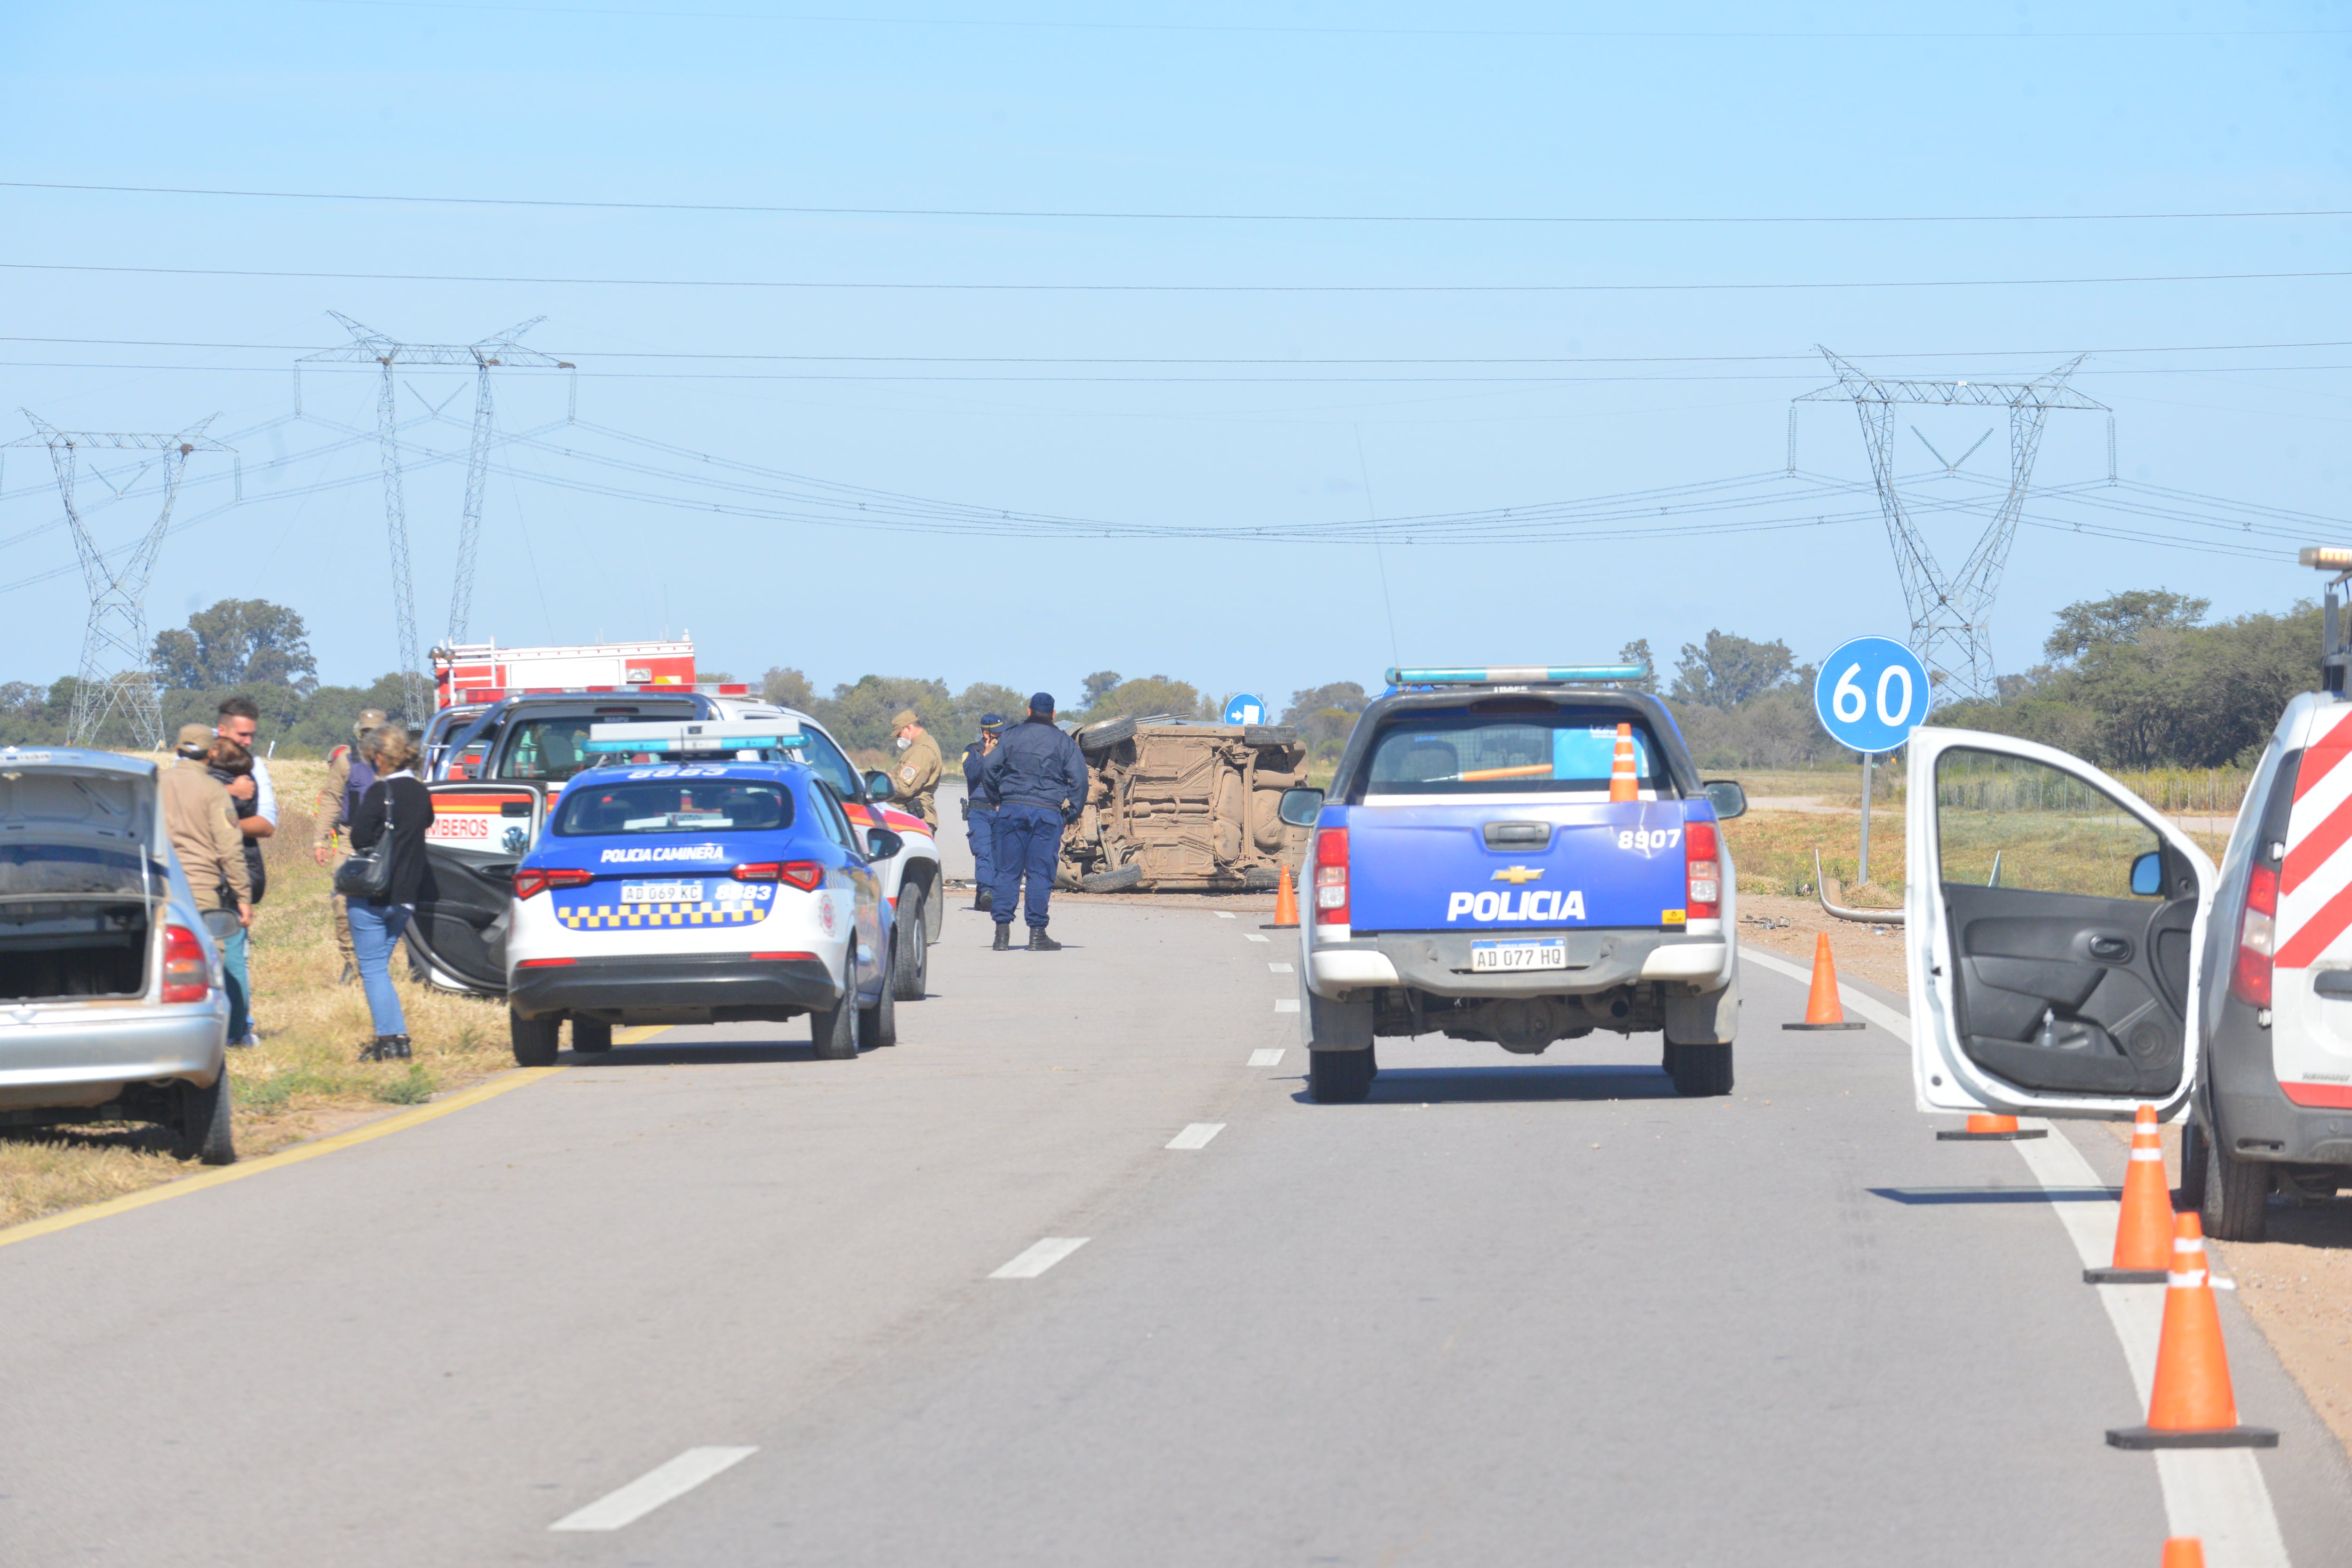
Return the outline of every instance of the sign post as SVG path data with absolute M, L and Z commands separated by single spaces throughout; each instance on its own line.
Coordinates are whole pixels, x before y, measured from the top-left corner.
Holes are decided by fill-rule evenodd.
M 1862 805 L 1858 883 L 1869 883 L 1869 835 L 1874 754 L 1898 749 L 1925 718 L 1930 693 L 1927 673 L 1921 660 L 1900 641 L 1874 636 L 1853 638 L 1836 648 L 1822 666 L 1813 689 L 1818 719 L 1833 740 L 1862 754 Z

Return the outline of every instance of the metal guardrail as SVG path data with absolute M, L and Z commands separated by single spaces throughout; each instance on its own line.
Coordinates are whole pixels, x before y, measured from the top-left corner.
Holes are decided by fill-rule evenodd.
M 1869 910 L 1833 904 L 1828 900 L 1819 849 L 1815 850 L 1817 898 L 1824 912 L 1835 918 L 1853 922 L 1887 925 L 1901 925 L 1906 923 L 1906 912 L 1899 909 L 1889 910 Z

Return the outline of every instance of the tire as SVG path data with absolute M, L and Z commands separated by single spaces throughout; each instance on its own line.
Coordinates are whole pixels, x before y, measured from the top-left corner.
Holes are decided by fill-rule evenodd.
M 1140 864 L 1131 863 L 1116 868 L 1082 877 L 1078 880 L 1078 890 L 1092 893 L 1106 893 L 1125 890 L 1137 887 L 1144 878 Z
M 2259 1242 L 2264 1238 L 2268 1199 L 2273 1176 L 2266 1163 L 2240 1161 L 2222 1149 L 2220 1139 L 2207 1135 L 2200 1140 L 2206 1151 L 2203 1190 L 2199 1211 L 2206 1237 L 2229 1242 Z
M 1244 727 L 1244 743 L 1252 747 L 1290 747 L 1297 743 L 1297 730 L 1289 725 L 1253 725 Z
M 612 1050 L 614 1043 L 614 1026 L 608 1022 L 575 1017 L 572 1020 L 571 1045 L 575 1052 L 584 1054 L 601 1054 Z
M 509 1009 L 510 1038 L 514 1058 L 519 1066 L 528 1068 L 550 1067 L 555 1064 L 560 1047 L 561 1016 L 553 1015 L 534 1018 L 527 1018 Z
M 877 993 L 878 999 L 873 1005 L 858 1008 L 857 1026 L 860 1038 L 866 1048 L 886 1048 L 897 1044 L 895 1017 L 897 978 L 894 963 L 891 971 L 883 975 Z
M 233 1138 L 233 1087 L 226 1061 L 214 1085 L 203 1088 L 183 1081 L 175 1091 L 175 1153 L 179 1159 L 195 1159 L 207 1165 L 228 1165 L 236 1160 Z
M 1377 1070 L 1374 1049 L 1356 1050 L 1322 1050 L 1309 1051 L 1308 1094 L 1318 1103 L 1360 1103 L 1367 1098 Z
M 1733 1046 L 1727 1044 L 1680 1044 L 1670 1047 L 1666 1064 L 1678 1095 L 1686 1098 L 1716 1097 L 1730 1093 L 1734 1086 Z
M 2176 1212 L 2197 1211 L 2201 1216 L 2207 1186 L 2207 1134 L 2202 1122 L 2193 1117 L 2182 1126 L 2179 1157 L 2181 1182 L 2172 1199 Z
M 898 1000 L 921 1001 L 928 993 L 928 933 L 925 919 L 929 899 L 929 887 L 919 884 L 911 889 L 903 889 L 895 914 L 892 947 L 890 990 Z
M 1132 738 L 1136 730 L 1136 721 L 1131 717 L 1120 717 L 1079 730 L 1076 737 L 1083 754 L 1091 761 L 1107 752 L 1117 745 Z
M 854 961 L 847 966 L 846 984 L 841 1000 L 832 1008 L 810 1012 L 814 1055 L 820 1060 L 850 1060 L 857 1058 L 859 1013 L 856 1004 Z

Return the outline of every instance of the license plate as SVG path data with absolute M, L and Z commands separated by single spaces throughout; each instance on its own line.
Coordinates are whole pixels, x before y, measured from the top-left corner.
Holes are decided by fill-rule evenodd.
M 1484 941 L 1472 942 L 1471 967 L 1473 973 L 1564 969 L 1568 967 L 1565 942 L 1558 940 L 1540 941 Z
M 703 899 L 703 885 L 698 882 L 633 883 L 623 887 L 621 897 L 624 903 L 683 903 L 700 902 Z

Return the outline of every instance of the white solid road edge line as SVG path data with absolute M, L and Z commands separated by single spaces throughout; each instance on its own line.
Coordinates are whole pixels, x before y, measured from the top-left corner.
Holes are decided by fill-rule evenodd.
M 1082 1247 L 1089 1237 L 1047 1237 L 1037 1242 L 992 1273 L 988 1278 L 1011 1279 L 1036 1278 Z
M 619 1530 L 725 1471 L 758 1451 L 755 1447 L 705 1447 L 691 1448 L 636 1479 L 562 1518 L 548 1528 L 559 1531 L 607 1531 Z
M 2159 1450 L 2155 1454 L 2171 1535 L 2201 1537 L 2209 1568 L 2289 1568 L 2289 1560 L 2264 1479 L 2252 1450 Z M 2119 1339 L 2143 1410 L 2150 1395 L 2164 1293 L 2162 1286 L 2107 1286 L 2096 1289 Z M 2021 1119 L 2021 1125 L 2047 1128 L 2050 1137 L 2010 1143 L 2045 1190 L 2074 1192 L 2106 1185 L 2063 1133 L 2040 1119 Z M 2115 1202 L 2063 1201 L 2050 1205 L 2087 1268 L 2109 1264 L 2120 1205 Z M 1903 1015 L 1841 983 L 1841 1005 L 1910 1045 L 1909 1019 Z M 1810 969 L 1743 945 L 1739 959 L 1809 985 Z
M 1225 1128 L 1225 1123 L 1193 1123 L 1188 1125 L 1163 1147 L 1170 1150 L 1198 1150 L 1203 1148 Z
M 1252 1050 L 1247 1065 L 1258 1068 L 1273 1068 L 1280 1065 L 1285 1054 L 1284 1047 L 1268 1047 Z

